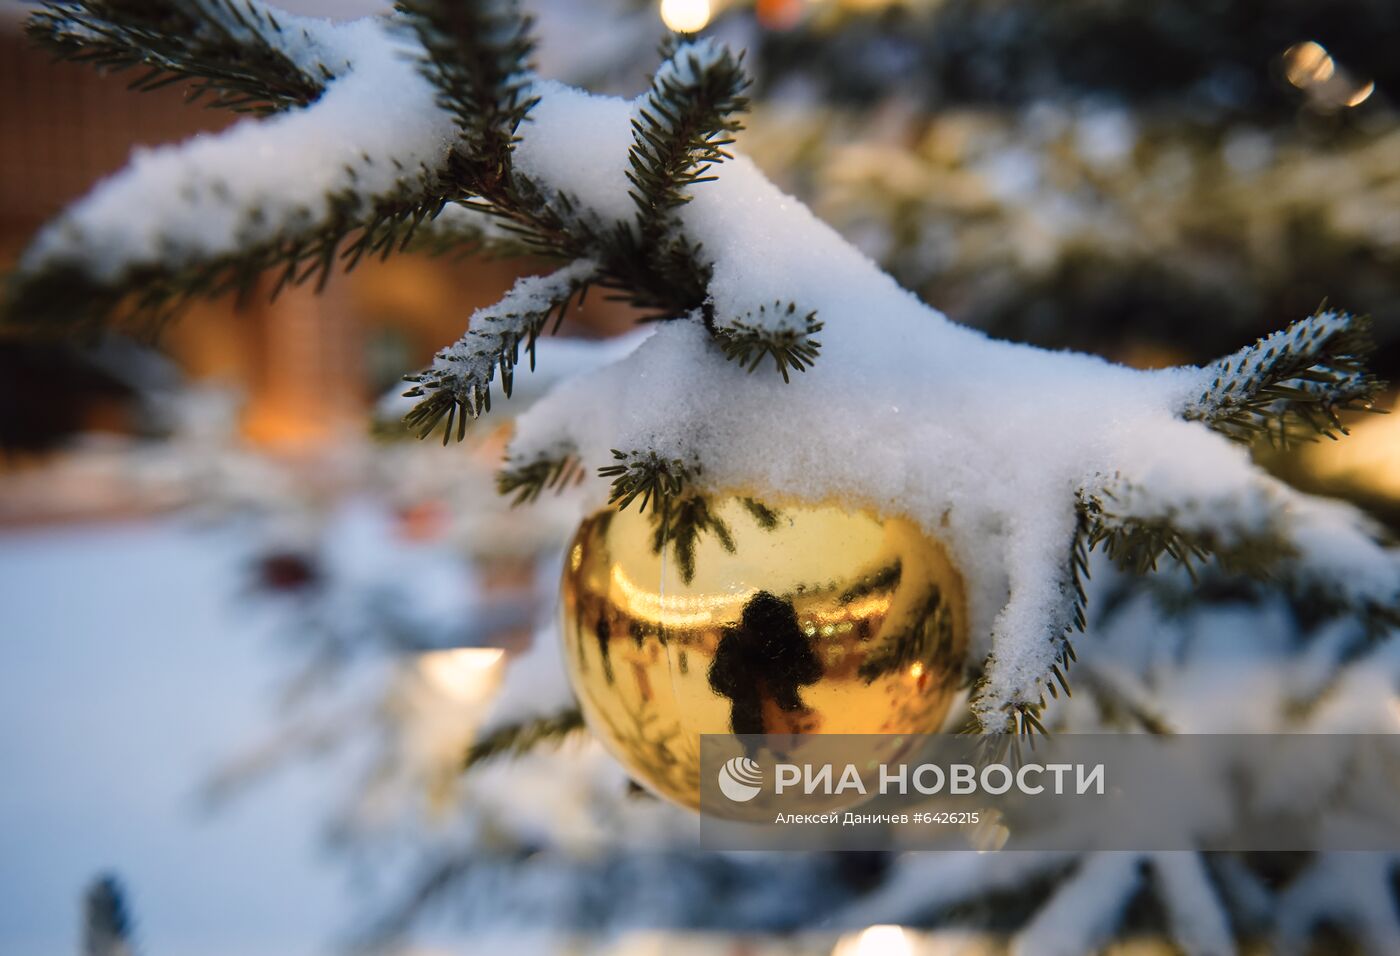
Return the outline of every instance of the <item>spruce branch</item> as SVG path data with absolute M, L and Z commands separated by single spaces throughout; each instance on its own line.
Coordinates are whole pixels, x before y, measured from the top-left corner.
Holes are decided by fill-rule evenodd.
M 636 500 L 639 511 L 646 513 L 649 508 L 653 527 L 652 550 L 657 554 L 670 547 L 684 581 L 689 583 L 694 577 L 696 547 L 703 534 L 712 534 L 726 551 L 733 552 L 735 548 L 731 532 L 726 522 L 715 513 L 712 501 L 708 496 L 693 489 L 694 480 L 700 473 L 700 467 L 678 458 L 664 458 L 653 451 L 622 451 L 614 449 L 612 453 L 617 463 L 599 469 L 599 476 L 613 478 L 609 503 L 622 511 Z M 761 527 L 764 521 L 755 513 L 751 512 Z
M 638 510 L 645 513 L 650 505 L 654 513 L 667 513 L 700 472 L 698 467 L 679 458 L 664 458 L 654 451 L 626 451 L 612 449 L 615 464 L 598 468 L 598 475 L 613 479 L 608 503 L 623 511 L 634 501 L 638 501 Z
M 546 490 L 560 491 L 583 480 L 585 473 L 579 458 L 570 450 L 552 455 L 542 455 L 525 462 L 512 460 L 507 462 L 497 474 L 497 490 L 502 496 L 514 495 L 511 506 L 532 503 Z
M 1311 554 L 1352 553 L 1368 548 L 1377 562 L 1389 560 L 1378 530 L 1366 523 L 1353 526 L 1337 523 L 1325 505 L 1288 494 L 1266 504 L 1266 516 L 1240 525 L 1194 501 L 1175 502 L 1155 500 L 1149 490 L 1118 479 L 1093 493 L 1080 492 L 1080 507 L 1092 547 L 1099 547 L 1123 569 L 1139 576 L 1154 571 L 1166 557 L 1186 571 L 1192 581 L 1189 591 L 1162 585 L 1153 591 L 1166 612 L 1197 604 L 1205 591 L 1224 586 L 1236 597 L 1249 581 L 1279 589 L 1289 598 L 1300 618 L 1312 621 L 1344 617 L 1358 620 L 1371 638 L 1381 638 L 1400 625 L 1400 571 L 1392 575 L 1391 591 L 1376 586 L 1358 587 L 1352 564 L 1310 561 Z M 1212 577 L 1205 562 L 1211 562 L 1224 577 Z M 1239 509 L 1235 502 L 1222 503 L 1232 516 Z
M 39 332 L 72 329 L 91 332 L 105 324 L 129 324 L 148 329 L 160 328 L 192 300 L 232 293 L 246 299 L 267 273 L 272 272 L 271 297 L 275 299 L 283 289 L 313 281 L 319 292 L 337 268 L 349 271 L 368 255 L 384 257 L 409 245 L 417 228 L 441 209 L 442 203 L 430 195 L 434 176 L 424 169 L 414 178 L 402 178 L 393 193 L 367 198 L 347 189 L 329 198 L 326 215 L 318 221 L 307 220 L 302 230 L 289 229 L 267 240 L 252 242 L 234 252 L 204 258 L 172 256 L 165 261 L 132 263 L 114 277 L 96 276 L 80 259 L 58 256 L 31 270 L 17 272 L 8 278 L 0 298 L 0 320 Z M 244 215 L 251 227 L 260 219 L 261 213 L 255 208 Z
M 633 184 L 632 194 L 643 236 L 660 236 L 670 228 L 672 211 L 689 201 L 688 188 L 713 179 L 708 173 L 713 165 L 731 157 L 723 148 L 733 143 L 733 134 L 742 127 L 735 115 L 746 109 L 748 101 L 742 94 L 750 82 L 742 67 L 742 57 L 711 41 L 679 44 L 658 70 L 632 121 L 634 141 L 630 150 L 628 178 Z
M 1339 417 L 1341 412 L 1367 409 L 1385 384 L 1368 371 L 1366 363 L 1374 349 L 1369 319 L 1342 312 L 1321 311 L 1206 367 L 1211 381 L 1200 395 L 1180 411 L 1188 420 L 1197 420 L 1235 440 L 1248 443 L 1262 436 L 1281 446 L 1319 434 L 1332 438 L 1348 432 Z
M 361 255 L 402 249 L 449 204 L 451 227 L 427 229 L 421 245 L 435 251 L 487 243 L 570 261 L 586 258 L 598 263 L 596 281 L 661 319 L 688 317 L 705 308 L 710 271 L 698 244 L 681 234 L 675 223 L 604 223 L 570 196 L 513 169 L 512 151 L 518 129 L 534 102 L 528 23 L 510 0 L 401 0 L 399 22 L 423 47 L 418 69 L 456 122 L 457 144 L 443 156 L 434 155 L 422 127 L 411 124 L 423 104 L 407 104 L 401 121 L 414 137 L 401 158 L 382 146 L 347 162 L 333 191 L 284 189 L 274 198 L 196 169 L 178 183 L 136 164 L 47 228 L 28 252 L 0 307 L 11 320 L 38 326 L 90 324 L 133 316 L 156 326 L 193 298 L 251 290 L 262 270 L 281 269 L 277 286 L 327 277 L 340 254 L 352 265 Z M 264 11 L 259 0 L 194 0 L 128 12 L 135 0 L 54 0 L 36 22 L 78 54 L 118 61 L 103 15 L 121 23 L 120 50 L 141 51 L 148 44 L 173 69 L 228 71 L 225 105 L 255 107 L 262 101 L 236 99 L 239 91 L 279 107 L 304 106 L 308 115 L 340 93 L 341 84 L 384 82 L 402 53 L 389 37 L 360 52 L 365 61 L 325 67 L 338 27 L 322 32 Z M 744 80 L 735 57 L 711 43 L 683 45 L 658 72 L 637 149 L 639 194 L 659 214 L 672 210 L 687 188 L 708 178 L 701 169 L 722 158 Z M 199 233 L 188 212 L 174 209 L 123 256 L 112 255 L 128 236 L 109 212 L 120 204 L 148 204 L 157 180 L 217 212 L 212 236 Z M 794 341 L 736 342 L 742 354 L 773 354 L 780 368 L 811 357 Z M 264 136 L 278 149 L 316 125 L 294 113 Z M 460 403 L 440 387 L 423 408 L 425 425 L 457 413 Z M 260 76 L 269 71 L 292 82 L 294 88 L 259 90 Z M 401 120 L 392 115 L 365 119 L 378 130 Z M 458 210 L 494 224 L 480 230 Z M 384 162 L 394 164 L 386 190 Z M 255 78 L 237 87 L 246 68 Z M 251 51 L 245 61 L 237 56 L 244 43 Z
M 814 337 L 823 327 L 815 312 L 799 313 L 796 303 L 776 301 L 771 310 L 762 304 L 756 312 L 745 313 L 743 317 L 716 324 L 712 332 L 727 359 L 738 362 L 752 372 L 767 358 L 771 357 L 784 382 L 790 382 L 789 368 L 802 373 L 815 362 L 822 344 Z
M 249 112 L 270 112 L 309 104 L 319 96 L 326 84 L 345 64 L 328 65 L 320 56 L 316 41 L 306 30 L 280 18 L 260 0 L 45 0 L 26 22 L 27 36 L 63 60 L 89 63 L 105 73 L 144 68 L 144 72 L 131 83 L 132 90 L 153 90 L 185 78 L 193 78 L 188 97 L 193 101 L 209 95 L 208 105 Z
M 1095 493 L 1081 493 L 1080 513 L 1087 522 L 1089 548 L 1101 548 L 1122 569 L 1140 576 L 1157 570 L 1161 559 L 1169 557 L 1195 578 L 1197 564 L 1213 559 L 1226 571 L 1271 581 L 1279 571 L 1281 563 L 1294 556 L 1295 548 L 1276 528 L 1245 530 L 1212 522 L 1186 521 L 1182 507 L 1167 505 L 1152 509 L 1152 513 L 1134 513 L 1136 508 L 1128 498 L 1139 493 L 1135 487 L 1120 480 L 1113 486 L 1106 486 Z
M 451 168 L 461 194 L 474 196 L 473 207 L 497 219 L 501 231 L 535 254 L 562 259 L 591 258 L 599 264 L 598 284 L 616 291 L 639 308 L 668 320 L 701 308 L 707 295 L 708 268 L 700 259 L 698 245 L 677 234 L 668 236 L 646 226 L 639 232 L 622 223 L 604 224 L 566 193 L 545 188 L 513 167 L 513 151 L 518 129 L 536 101 L 529 58 L 533 46 L 527 18 L 520 16 L 515 3 L 502 0 L 456 3 L 445 0 L 403 0 L 399 4 L 426 50 L 420 68 L 438 90 L 439 103 L 457 118 L 461 131 Z M 683 152 L 668 158 L 680 189 L 693 171 Z M 664 107 L 711 116 L 714 104 L 685 102 Z M 693 130 L 685 135 L 699 138 L 698 156 L 709 156 L 707 132 Z M 704 99 L 711 87 L 684 90 L 671 83 L 670 92 Z
M 805 371 L 816 359 L 820 345 L 815 336 L 822 327 L 814 312 L 800 313 L 795 303 L 775 302 L 731 319 L 717 321 L 707 300 L 710 269 L 699 246 L 681 233 L 675 211 L 690 200 L 693 186 L 713 180 L 712 166 L 731 157 L 726 148 L 742 125 L 737 116 L 748 107 L 744 92 L 750 84 L 739 57 L 710 40 L 677 44 L 667 55 L 632 118 L 633 142 L 629 155 L 630 194 L 637 209 L 637 231 L 621 230 L 612 240 L 618 254 L 607 259 L 609 277 L 631 291 L 634 303 L 644 308 L 660 308 L 667 319 L 699 308 L 727 358 L 754 370 L 769 356 L 786 383 L 792 370 Z
M 518 127 L 537 100 L 531 95 L 532 73 L 529 63 L 534 44 L 530 36 L 530 19 L 521 14 L 514 0 L 398 0 L 397 9 L 406 17 L 426 51 L 420 63 L 423 74 L 437 87 L 439 105 L 455 115 L 462 131 L 457 150 L 471 165 L 473 191 L 490 194 L 504 186 L 510 175 L 511 153 Z
M 585 727 L 580 709 L 572 708 L 551 715 L 508 724 L 488 733 L 472 744 L 463 758 L 462 769 L 467 771 L 486 761 L 505 755 L 518 756 L 546 743 L 557 744 Z
M 581 297 L 596 275 L 596 265 L 588 260 L 579 260 L 549 275 L 521 278 L 499 303 L 474 313 L 468 331 L 456 343 L 438 353 L 431 368 L 405 378 L 415 385 L 403 394 L 421 399 L 405 417 L 405 424 L 425 438 L 445 416 L 447 421 L 443 439 L 445 445 L 451 438 L 455 419 L 457 441 L 464 437 L 468 417 L 475 418 L 490 409 L 490 387 L 499 370 L 501 388 L 507 398 L 512 394 L 514 370 L 519 361 L 522 343 L 534 368 L 536 341 L 552 320 L 557 328 L 574 297 Z
M 711 167 L 729 156 L 725 150 L 740 125 L 734 115 L 747 107 L 742 92 L 749 83 L 738 58 L 711 40 L 683 43 L 662 52 L 666 57 L 633 115 L 633 142 L 629 150 L 627 175 L 632 185 L 630 194 L 637 210 L 635 225 L 620 223 L 596 237 L 609 250 L 602 257 L 606 285 L 621 290 L 633 304 L 660 319 L 675 319 L 705 308 L 711 271 L 699 244 L 684 235 L 675 214 L 693 186 L 713 179 Z
M 406 244 L 405 251 L 435 256 L 453 255 L 457 257 L 476 256 L 491 258 L 522 258 L 541 253 L 539 248 L 493 212 L 468 201 L 448 201 L 440 214 L 422 222 Z
M 1057 700 L 1061 691 L 1068 697 L 1072 697 L 1072 690 L 1067 676 L 1071 666 L 1078 658 L 1071 639 L 1073 633 L 1083 633 L 1087 625 L 1087 597 L 1086 584 L 1089 578 L 1089 558 L 1093 543 L 1094 524 L 1086 509 L 1081 507 L 1077 514 L 1075 531 L 1071 537 L 1064 586 L 1064 602 L 1059 614 L 1051 621 L 1048 629 L 1055 646 L 1055 655 L 1047 674 L 1036 683 L 1034 700 L 1020 699 L 1007 702 L 1001 709 L 1011 720 L 1012 735 L 1009 739 L 1014 747 L 1017 740 L 1046 732 L 1042 719 L 1047 703 L 1046 694 Z M 985 675 L 994 664 L 994 655 L 989 655 L 984 670 Z

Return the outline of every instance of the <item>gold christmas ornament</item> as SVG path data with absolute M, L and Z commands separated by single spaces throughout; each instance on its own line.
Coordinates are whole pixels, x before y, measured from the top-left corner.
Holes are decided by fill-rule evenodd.
M 638 779 L 654 792 L 694 809 L 699 803 L 699 735 L 706 733 L 782 734 L 937 733 L 950 709 L 960 680 L 968 638 L 962 579 L 941 545 L 907 520 L 802 503 L 770 509 L 741 496 L 708 498 L 710 527 L 694 545 L 693 563 L 679 561 L 673 545 L 658 549 L 654 518 L 635 509 L 600 511 L 582 522 L 567 555 L 562 588 L 562 632 L 569 675 L 589 727 Z

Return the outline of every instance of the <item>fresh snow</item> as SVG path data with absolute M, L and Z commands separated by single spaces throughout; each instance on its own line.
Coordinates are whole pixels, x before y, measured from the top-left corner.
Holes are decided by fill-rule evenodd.
M 246 119 L 217 134 L 201 134 L 182 144 L 135 150 L 129 166 L 105 181 L 41 232 L 20 263 L 26 272 L 74 261 L 100 281 L 115 282 L 141 267 L 159 264 L 176 267 L 238 252 L 276 238 L 311 235 L 331 214 L 333 195 L 352 195 L 364 202 L 408 188 L 428 197 L 432 180 L 459 134 L 451 116 L 436 106 L 431 86 L 419 73 L 408 38 L 394 33 L 376 18 L 340 23 L 278 14 L 286 34 L 310 39 L 286 47 L 295 60 L 325 62 L 335 77 L 314 104 L 265 119 Z
M 479 309 L 471 317 L 468 330 L 457 342 L 438 353 L 433 364 L 433 370 L 481 383 L 491 382 L 503 348 L 519 349 L 528 344 L 530 325 L 541 315 L 548 315 L 594 277 L 598 267 L 591 260 L 582 259 L 547 275 L 521 277 L 500 301 L 491 306 Z
M 1067 563 L 1078 495 L 1113 491 L 1113 510 L 1214 531 L 1227 540 L 1268 532 L 1299 551 L 1292 572 L 1356 600 L 1391 606 L 1400 594 L 1400 564 L 1349 509 L 1308 499 L 1262 474 L 1242 448 L 1182 416 L 1216 376 L 1211 368 L 1136 371 L 1090 356 L 998 341 L 951 321 L 916 298 L 740 156 L 721 164 L 678 213 L 683 230 L 712 258 L 711 301 L 718 325 L 752 320 L 760 308 L 787 301 L 823 322 L 818 362 L 787 385 L 768 367 L 750 373 L 730 362 L 698 321 L 668 322 L 619 361 L 564 382 L 521 417 L 512 454 L 525 459 L 573 447 L 590 471 L 612 460 L 611 449 L 645 449 L 701 462 L 707 489 L 749 493 L 780 505 L 786 499 L 831 502 L 909 517 L 947 544 L 966 581 L 975 655 L 995 655 L 975 711 L 987 730 L 1007 728 L 1006 707 L 1038 701 L 1067 619 Z M 22 264 L 26 270 L 68 260 L 83 262 L 101 278 L 114 280 L 143 265 L 206 259 L 282 235 L 305 235 L 327 216 L 331 194 L 352 194 L 364 203 L 422 175 L 429 185 L 458 132 L 413 61 L 410 38 L 383 19 L 340 23 L 297 21 L 318 44 L 353 64 L 312 107 L 144 153 L 43 233 Z M 548 193 L 564 193 L 601 223 L 632 221 L 626 169 L 638 101 L 592 95 L 548 81 L 537 82 L 539 101 L 521 128 L 515 166 Z M 475 321 L 480 328 L 547 290 L 550 279 L 529 279 Z M 704 43 L 682 48 L 666 70 L 685 71 L 718 49 Z M 602 506 L 608 484 L 595 476 L 584 488 L 584 505 Z
M 1213 377 L 1207 369 L 1135 371 L 1096 357 L 998 341 L 952 322 L 907 291 L 740 156 L 715 168 L 719 180 L 699 186 L 680 214 L 685 230 L 714 258 L 711 298 L 719 323 L 780 300 L 819 314 L 822 351 L 815 367 L 786 384 L 768 367 L 751 374 L 727 360 L 698 322 L 669 322 L 619 363 L 564 383 L 521 419 L 512 451 L 524 458 L 572 445 L 590 466 L 608 462 L 611 449 L 656 448 L 662 455 L 702 461 L 705 486 L 754 494 L 769 500 L 834 501 L 910 517 L 946 543 L 966 576 L 976 653 L 997 656 L 978 714 L 995 730 L 1003 703 L 1034 700 L 1056 654 L 1053 623 L 1064 619 L 1066 563 L 1078 492 L 1130 488 L 1134 514 L 1181 517 L 1185 524 L 1243 537 L 1271 529 L 1310 548 L 1298 561 L 1300 572 L 1387 603 L 1400 591 L 1400 567 L 1349 510 L 1309 500 L 1259 472 L 1243 448 L 1179 415 Z M 627 214 L 624 172 L 634 104 L 546 84 L 517 150 L 523 167 L 607 219 Z M 606 501 L 607 483 L 594 478 L 588 496 L 594 506 Z

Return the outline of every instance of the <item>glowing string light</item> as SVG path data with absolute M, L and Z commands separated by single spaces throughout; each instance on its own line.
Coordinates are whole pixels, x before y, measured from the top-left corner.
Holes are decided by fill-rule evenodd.
M 696 33 L 703 29 L 710 21 L 712 12 L 710 0 L 662 0 L 660 7 L 660 16 L 666 26 L 675 33 Z

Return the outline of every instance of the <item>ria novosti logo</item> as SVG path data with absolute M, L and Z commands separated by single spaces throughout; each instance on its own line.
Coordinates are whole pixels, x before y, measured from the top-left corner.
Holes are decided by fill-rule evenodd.
M 1026 763 L 1016 765 L 959 763 L 879 764 L 873 768 L 854 765 L 775 763 L 774 768 L 773 794 L 779 798 L 822 796 L 921 795 L 1002 795 L 1012 791 L 1027 795 L 1104 794 L 1106 789 L 1105 763 Z M 765 787 L 765 769 L 749 756 L 735 756 L 722 763 L 717 775 L 720 792 L 731 802 L 746 803 L 755 799 Z
M 718 785 L 724 796 L 734 802 L 747 802 L 755 798 L 761 791 L 763 780 L 762 769 L 758 763 L 748 757 L 740 756 L 726 761 L 720 768 L 718 774 Z

